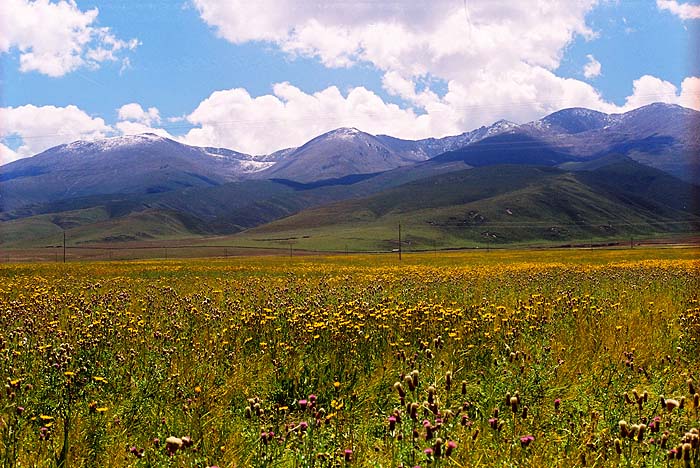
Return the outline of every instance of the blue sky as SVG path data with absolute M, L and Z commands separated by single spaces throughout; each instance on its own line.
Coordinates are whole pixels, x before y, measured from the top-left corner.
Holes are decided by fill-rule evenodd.
M 523 123 L 564 107 L 583 106 L 616 113 L 656 101 L 673 102 L 691 107 L 698 107 L 700 67 L 693 44 L 700 24 L 699 3 L 668 0 L 579 0 L 561 1 L 503 2 L 496 7 L 492 0 L 377 1 L 367 8 L 367 2 L 292 0 L 260 0 L 254 4 L 237 0 L 107 1 L 6 0 L 2 17 L 42 19 L 1 25 L 2 85 L 0 151 L 4 161 L 26 156 L 63 142 L 151 131 L 195 145 L 222 146 L 254 154 L 301 144 L 319 133 L 340 126 L 355 126 L 367 131 L 411 138 L 455 134 L 504 118 Z

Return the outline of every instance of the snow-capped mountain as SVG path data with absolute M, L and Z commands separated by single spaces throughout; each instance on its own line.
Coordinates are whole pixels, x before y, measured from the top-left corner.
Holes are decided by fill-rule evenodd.
M 89 196 L 98 194 L 141 193 L 155 193 L 195 186 L 216 185 L 241 178 L 271 166 L 275 162 L 225 149 L 192 147 L 152 134 L 116 137 L 93 141 L 78 141 L 52 148 L 33 157 L 19 160 L 0 167 L 0 204 L 3 212 L 26 204 Z
M 279 162 L 269 169 L 257 174 L 257 177 L 290 179 L 299 182 L 310 182 L 325 179 L 339 178 L 350 175 L 381 172 L 427 159 L 425 155 L 417 155 L 409 151 L 398 150 L 384 143 L 380 138 L 353 128 L 340 128 L 316 137 L 287 155 L 284 161 Z
M 0 211 L 13 210 L 28 204 L 107 194 L 150 194 L 199 187 L 215 186 L 243 179 L 285 179 L 305 183 L 376 173 L 409 166 L 435 158 L 435 163 L 442 161 L 461 161 L 472 166 L 504 163 L 556 165 L 568 161 L 590 160 L 613 153 L 621 154 L 695 183 L 700 169 L 700 112 L 667 104 L 653 104 L 622 114 L 607 114 L 583 108 L 564 109 L 532 122 L 520 125 L 503 120 L 454 136 L 416 140 L 406 140 L 384 135 L 375 136 L 354 128 L 340 128 L 316 137 L 298 148 L 284 149 L 268 155 L 252 156 L 228 149 L 194 147 L 151 134 L 117 137 L 94 141 L 79 141 L 55 147 L 33 157 L 20 160 L 0 167 Z

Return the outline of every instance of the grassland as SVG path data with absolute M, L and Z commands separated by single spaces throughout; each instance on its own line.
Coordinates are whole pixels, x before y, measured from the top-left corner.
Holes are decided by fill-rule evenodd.
M 0 266 L 0 376 L 6 384 L 0 402 L 0 459 L 4 466 L 291 466 L 445 467 L 450 466 L 700 466 L 697 430 L 700 426 L 700 263 L 697 249 L 639 249 L 629 250 L 480 252 L 406 255 L 400 264 L 394 256 L 281 257 L 65 264 L 7 264 Z

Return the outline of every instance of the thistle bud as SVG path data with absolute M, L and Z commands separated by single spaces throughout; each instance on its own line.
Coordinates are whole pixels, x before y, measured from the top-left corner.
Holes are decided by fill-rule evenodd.
M 677 408 L 682 407 L 683 398 L 682 397 L 680 401 L 673 399 L 665 399 L 663 400 L 667 411 L 670 412 Z
M 417 388 L 419 384 L 419 371 L 417 370 L 413 370 L 411 373 L 411 375 L 413 383 L 413 388 Z
M 461 383 L 461 393 L 462 395 L 466 395 L 467 391 L 467 383 L 464 379 Z
M 413 391 L 415 388 L 414 381 L 411 375 L 407 375 L 404 377 L 404 381 L 408 386 L 410 391 Z
M 682 459 L 685 461 L 690 461 L 692 447 L 690 443 L 686 443 L 682 445 Z
M 401 383 L 397 381 L 397 382 L 394 383 L 393 387 L 398 393 L 401 399 L 405 397 L 405 391 Z
M 645 424 L 640 424 L 638 430 L 637 436 L 637 440 L 638 442 L 642 442 L 644 437 L 645 431 L 647 427 Z
M 435 458 L 440 458 L 442 455 L 442 449 L 443 441 L 441 438 L 437 438 L 433 446 L 433 451 Z
M 449 392 L 451 390 L 452 382 L 452 373 L 451 371 L 447 371 L 445 377 L 445 382 L 446 390 Z
M 434 386 L 430 385 L 428 389 L 428 402 L 429 404 L 433 404 L 435 399 L 435 394 L 436 390 Z
M 417 420 L 417 413 L 419 406 L 419 404 L 415 402 L 413 402 L 412 404 L 411 402 L 410 408 L 409 415 L 410 413 L 410 418 L 415 421 Z
M 617 437 L 614 441 L 615 449 L 615 451 L 619 456 L 622 452 L 622 448 L 620 439 L 617 439 Z
M 618 424 L 620 431 L 620 433 L 623 438 L 628 437 L 629 432 L 629 428 L 627 422 L 623 420 L 620 420 Z
M 514 397 L 511 397 L 510 401 L 510 405 L 513 413 L 516 413 L 518 409 L 518 398 Z

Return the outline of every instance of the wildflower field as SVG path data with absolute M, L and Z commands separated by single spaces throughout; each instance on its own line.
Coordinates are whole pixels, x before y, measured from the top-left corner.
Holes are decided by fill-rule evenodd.
M 5 388 L 0 396 L 0 463 L 4 466 L 46 467 L 53 466 L 303 467 L 350 466 L 388 467 L 581 466 L 700 467 L 700 301 L 700 263 L 695 249 L 638 249 L 593 251 L 487 252 L 407 255 L 402 262 L 390 256 L 256 258 L 67 264 L 0 265 L 0 374 Z

